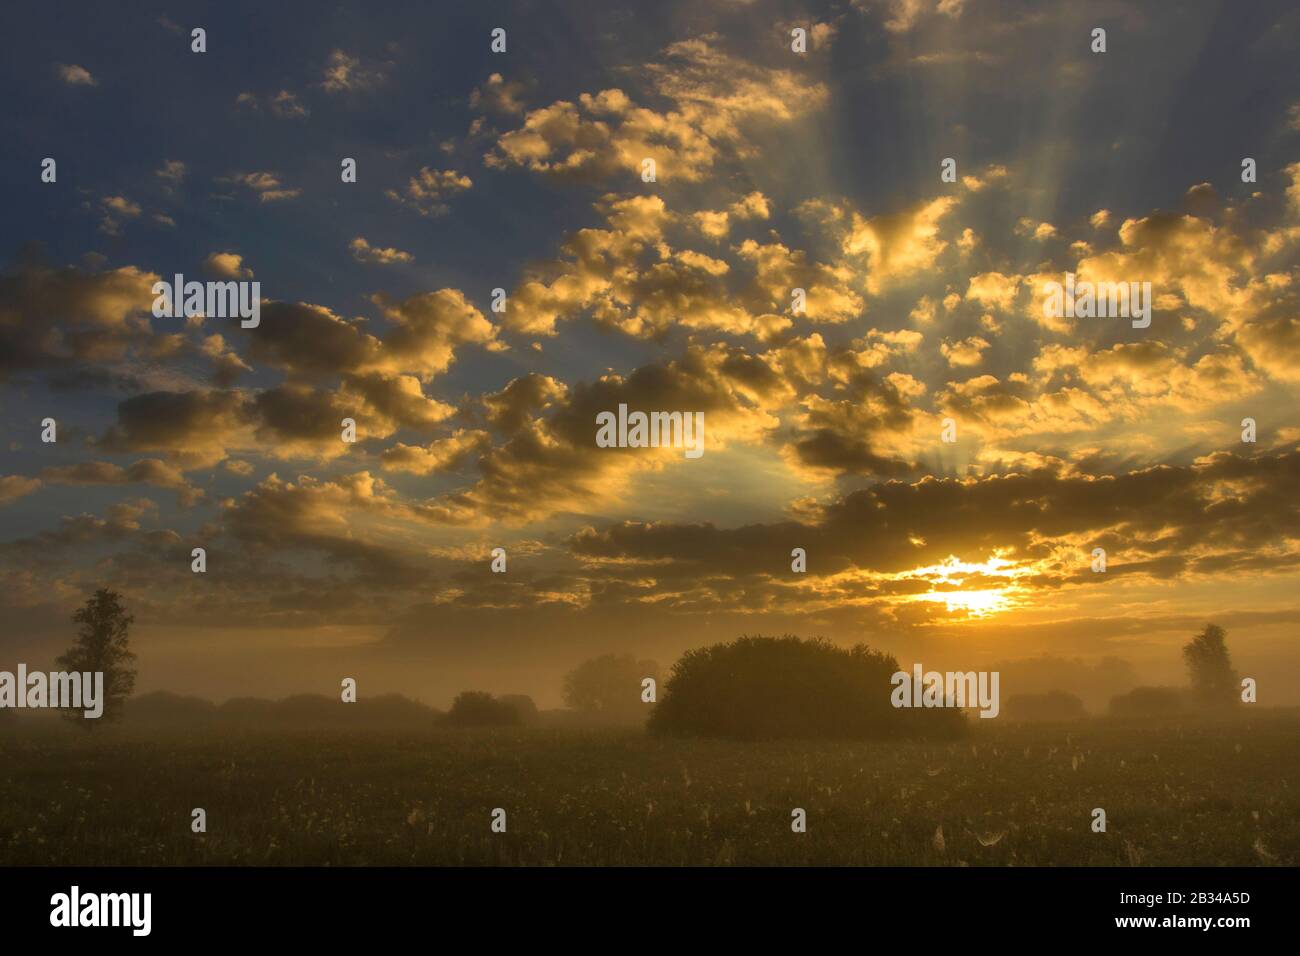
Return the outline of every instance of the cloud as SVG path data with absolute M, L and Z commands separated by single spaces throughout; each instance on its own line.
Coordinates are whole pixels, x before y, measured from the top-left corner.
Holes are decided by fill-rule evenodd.
M 212 252 L 204 259 L 204 269 L 211 276 L 221 279 L 247 280 L 253 278 L 254 274 L 252 270 L 243 264 L 242 256 L 232 252 Z
M 883 25 L 888 32 L 898 34 L 912 31 L 922 20 L 938 15 L 954 19 L 960 18 L 966 0 L 853 0 L 853 5 L 864 10 L 870 9 L 878 12 L 883 18 Z
M 498 168 L 516 166 L 545 174 L 594 180 L 641 174 L 643 159 L 655 160 L 657 180 L 694 182 L 703 180 L 722 156 L 749 157 L 757 151 L 749 137 L 754 130 L 790 123 L 823 105 L 829 93 L 824 85 L 808 82 L 792 71 L 761 67 L 718 50 L 714 35 L 674 43 L 664 50 L 661 60 L 644 67 L 644 77 L 656 94 L 673 104 L 670 109 L 659 111 L 637 104 L 620 88 L 580 94 L 576 102 L 563 99 L 527 113 L 520 128 L 501 134 L 484 162 Z
M 944 340 L 940 348 L 941 353 L 952 367 L 967 367 L 977 365 L 982 361 L 982 353 L 991 346 L 987 340 L 977 336 L 973 336 L 959 341 Z
M 421 475 L 455 471 L 461 467 L 468 459 L 490 447 L 490 438 L 488 433 L 479 430 L 457 429 L 453 434 L 445 438 L 437 439 L 425 446 L 413 446 L 399 443 L 381 453 L 380 459 L 385 469 Z
M 481 87 L 477 88 L 471 93 L 470 104 L 471 108 L 502 114 L 515 115 L 523 114 L 525 107 L 522 96 L 526 88 L 523 83 L 516 81 L 506 81 L 500 73 L 492 73 Z
M 149 317 L 153 299 L 151 286 L 159 277 L 131 266 L 89 274 L 75 268 L 54 269 L 41 265 L 27 264 L 0 277 L 0 378 L 19 369 L 58 369 L 114 362 L 123 359 L 132 347 L 141 344 L 151 331 Z
M 42 483 L 39 479 L 16 475 L 0 476 L 0 507 L 5 506 L 38 490 Z
M 465 345 L 494 346 L 498 330 L 456 289 L 443 289 L 433 292 L 420 294 L 399 300 L 382 293 L 372 296 L 372 300 L 395 327 L 384 339 L 384 365 L 393 370 L 411 371 L 426 376 L 445 371 L 453 361 L 455 350 Z
M 391 326 L 379 335 L 367 331 L 363 322 L 346 320 L 323 306 L 306 303 L 267 302 L 262 305 L 262 320 L 256 328 L 247 330 L 250 358 L 296 375 L 321 376 L 379 374 L 390 375 L 412 374 L 424 381 L 447 370 L 454 360 L 456 351 L 468 344 L 496 348 L 497 329 L 458 290 L 444 289 L 398 300 L 381 293 L 371 297 Z
M 567 396 L 568 390 L 564 384 L 552 377 L 532 372 L 511 380 L 502 390 L 484 395 L 480 400 L 485 412 L 486 420 L 495 428 L 510 434 L 517 432 L 539 412 L 546 410 Z
M 418 174 L 410 179 L 404 191 L 388 190 L 384 193 L 390 199 L 407 206 L 424 216 L 443 216 L 449 209 L 446 202 L 448 198 L 471 188 L 473 184 L 469 177 L 452 170 L 438 170 L 423 166 Z
M 164 182 L 164 189 L 170 192 L 181 185 L 187 173 L 187 166 L 182 160 L 165 160 L 162 166 L 155 172 L 155 176 Z
M 210 466 L 224 458 L 227 446 L 250 447 L 253 443 L 247 397 L 241 393 L 227 390 L 197 390 L 186 392 L 152 392 L 130 397 L 118 403 L 116 423 L 107 429 L 97 446 L 110 453 L 159 452 L 186 470 Z
M 120 485 L 140 483 L 178 491 L 180 504 L 184 507 L 192 505 L 203 497 L 203 491 L 188 482 L 179 469 L 158 459 L 143 459 L 125 467 L 109 462 L 88 460 L 73 464 L 47 467 L 41 473 L 41 480 L 50 484 L 79 485 Z
M 267 110 L 273 116 L 280 119 L 307 119 L 310 115 L 310 109 L 302 103 L 297 94 L 291 91 L 283 89 L 272 95 L 261 97 L 251 92 L 241 92 L 236 98 L 236 106 L 257 113 Z
M 718 347 L 689 349 L 679 360 L 639 367 L 626 377 L 612 374 L 567 388 L 562 400 L 548 383 L 530 382 L 527 389 L 546 391 L 553 408 L 548 417 L 509 421 L 517 427 L 508 439 L 480 456 L 480 479 L 467 489 L 443 495 L 421 507 L 431 521 L 454 524 L 479 524 L 490 521 L 520 524 L 542 519 L 564 510 L 584 511 L 593 501 L 614 502 L 625 492 L 634 473 L 683 461 L 681 449 L 605 449 L 595 446 L 596 418 L 598 412 L 616 410 L 621 402 L 632 409 L 699 411 L 706 415 L 706 443 L 715 453 L 729 442 L 746 443 L 758 441 L 779 423 L 767 409 L 787 394 L 786 387 L 768 365 L 739 351 Z
M 301 195 L 301 189 L 287 188 L 274 172 L 256 171 L 245 173 L 234 173 L 217 181 L 221 182 L 241 185 L 255 193 L 261 203 L 294 199 Z
M 98 81 L 84 67 L 74 64 L 57 64 L 57 71 L 61 80 L 68 86 L 84 86 L 93 87 L 98 86 Z
M 330 54 L 323 75 L 321 85 L 325 92 L 332 94 L 364 92 L 375 89 L 387 81 L 387 64 L 373 65 L 364 64 L 359 57 L 352 56 L 339 49 L 335 49 Z
M 100 207 L 103 215 L 100 223 L 99 230 L 107 235 L 114 236 L 119 234 L 122 221 L 137 218 L 141 215 L 142 210 L 140 205 L 124 196 L 117 195 L 101 198 Z
M 394 248 L 386 248 L 372 247 L 364 237 L 356 236 L 349 244 L 349 248 L 354 258 L 359 262 L 382 265 L 404 264 L 412 262 L 414 258 L 411 254 Z
M 814 611 L 856 604 L 877 604 L 905 610 L 923 592 L 984 588 L 1009 589 L 1031 603 L 1035 594 L 1097 584 L 1103 576 L 1109 589 L 1128 577 L 1163 580 L 1226 572 L 1292 571 L 1300 557 L 1294 545 L 1298 517 L 1290 515 L 1275 528 L 1273 499 L 1300 470 L 1300 454 L 1292 450 L 1269 456 L 1243 456 L 1222 452 L 1186 466 L 1163 465 L 1105 477 L 1066 474 L 1054 466 L 998 477 L 881 482 L 822 504 L 808 504 L 794 520 L 726 529 L 707 523 L 625 521 L 579 531 L 568 542 L 576 555 L 592 562 L 603 576 L 651 581 L 658 600 L 668 602 L 674 594 L 689 603 L 703 602 L 714 612 L 733 607 Z M 772 557 L 798 545 L 810 555 L 808 576 L 795 583 L 781 575 Z M 1097 544 L 1108 548 L 1110 563 L 1106 576 L 1090 574 L 1090 549 Z

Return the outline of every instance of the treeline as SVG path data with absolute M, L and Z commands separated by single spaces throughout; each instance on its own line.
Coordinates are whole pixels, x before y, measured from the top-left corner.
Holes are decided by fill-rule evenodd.
M 376 695 L 345 704 L 338 696 L 305 694 L 276 699 L 249 697 L 234 698 L 219 704 L 204 698 L 159 691 L 133 697 L 124 702 L 112 723 L 128 728 L 223 731 L 337 729 L 422 730 L 439 727 L 563 725 L 570 716 L 563 712 L 540 711 L 529 696 L 521 695 L 494 696 L 480 692 L 469 692 L 459 695 L 450 710 L 443 711 L 399 694 Z M 56 715 L 54 711 L 25 711 L 20 722 L 27 723 Z

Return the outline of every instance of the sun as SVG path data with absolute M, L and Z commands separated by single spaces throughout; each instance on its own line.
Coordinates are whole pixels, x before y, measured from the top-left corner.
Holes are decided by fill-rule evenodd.
M 969 616 L 978 618 L 986 617 L 1005 609 L 1011 605 L 1005 589 L 986 589 L 980 590 L 945 592 L 931 592 L 921 597 L 945 603 L 949 612 L 965 611 Z
M 915 595 L 911 600 L 944 604 L 949 614 L 963 614 L 969 618 L 984 618 L 1007 610 L 1014 606 L 1015 579 L 1032 570 L 1018 565 L 996 552 L 985 561 L 975 563 L 963 561 L 952 554 L 938 564 L 914 569 L 898 576 L 905 579 L 922 580 L 929 584 L 930 590 Z M 984 587 L 963 588 L 968 579 Z M 994 579 L 1000 586 L 988 587 L 989 579 Z

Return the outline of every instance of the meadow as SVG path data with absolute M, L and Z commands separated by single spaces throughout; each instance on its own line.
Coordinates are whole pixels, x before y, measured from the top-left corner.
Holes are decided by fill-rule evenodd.
M 641 732 L 535 728 L 495 731 L 224 733 L 143 733 L 122 727 L 88 733 L 60 725 L 29 734 L 12 725 L 0 733 L 0 865 L 774 865 L 1295 865 L 1300 859 L 1300 712 L 1262 711 L 1222 724 L 1195 722 L 1157 725 L 1103 719 L 1038 726 L 974 720 L 968 738 L 956 743 L 787 741 L 754 743 L 652 738 Z M 490 832 L 491 812 L 500 806 L 507 814 L 506 833 Z M 191 809 L 207 811 L 207 833 L 191 833 Z M 791 809 L 807 810 L 807 833 L 791 832 Z M 1092 811 L 1106 811 L 1107 832 L 1092 832 Z

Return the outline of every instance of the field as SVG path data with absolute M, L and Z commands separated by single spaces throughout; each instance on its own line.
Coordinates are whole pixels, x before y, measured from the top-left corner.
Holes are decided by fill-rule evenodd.
M 212 737 L 50 728 L 36 734 L 0 731 L 0 865 L 70 864 L 539 865 L 1293 865 L 1300 861 L 1300 714 L 1264 711 L 1225 726 L 1202 723 L 1153 727 L 1104 721 L 1045 726 L 975 726 L 968 740 L 955 744 L 824 742 L 741 743 L 651 739 L 638 732 L 559 731 L 257 734 Z M 191 833 L 191 809 L 207 810 L 207 833 Z M 791 809 L 807 810 L 807 833 L 791 832 Z M 490 832 L 491 812 L 506 810 L 507 832 Z M 1091 831 L 1093 809 L 1106 810 L 1107 833 Z

